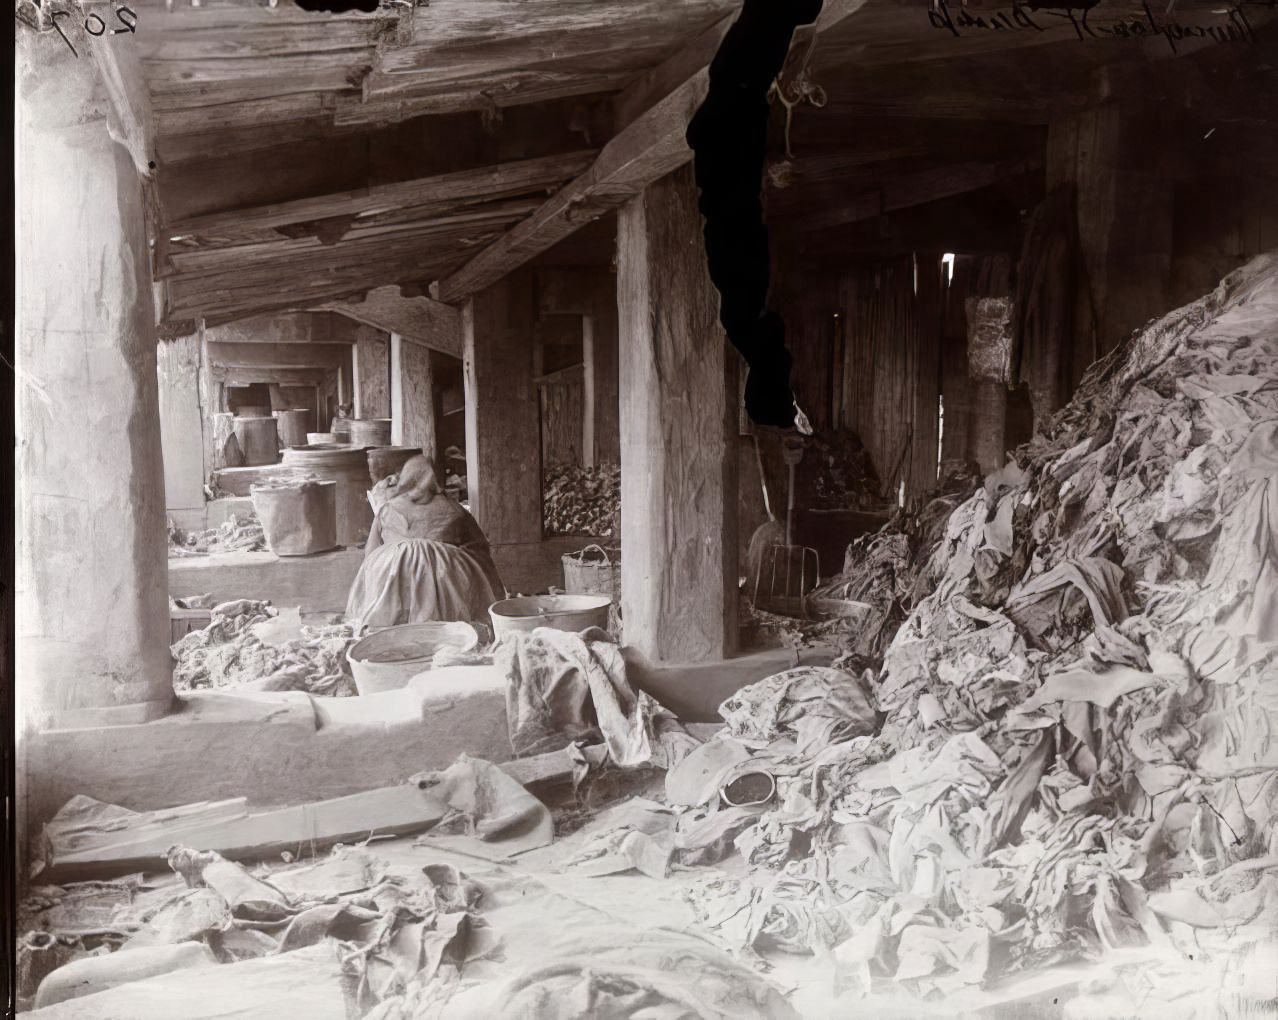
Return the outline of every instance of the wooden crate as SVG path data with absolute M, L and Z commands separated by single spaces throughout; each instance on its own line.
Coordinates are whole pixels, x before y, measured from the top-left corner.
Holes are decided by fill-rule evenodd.
M 171 636 L 170 644 L 175 643 L 188 633 L 207 627 L 211 621 L 211 609 L 188 609 L 170 608 Z

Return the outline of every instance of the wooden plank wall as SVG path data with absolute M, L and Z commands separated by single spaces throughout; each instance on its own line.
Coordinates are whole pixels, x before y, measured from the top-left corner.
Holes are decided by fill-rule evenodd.
M 937 416 L 940 379 L 940 340 L 941 318 L 940 253 L 918 253 L 918 284 L 916 293 L 914 257 L 897 258 L 844 273 L 840 289 L 840 325 L 834 353 L 839 390 L 835 400 L 836 424 L 857 432 L 873 459 L 885 495 L 894 496 L 904 480 L 907 503 L 921 499 L 935 486 L 937 457 Z
M 815 429 L 847 429 L 858 434 L 872 458 L 881 483 L 881 495 L 895 502 L 903 480 L 907 503 L 918 503 L 937 488 L 939 460 L 968 458 L 970 384 L 967 374 L 965 297 L 1010 294 L 1010 258 L 1005 255 L 956 255 L 952 280 L 948 280 L 939 252 L 920 252 L 910 256 L 851 264 L 829 274 L 781 278 L 779 298 L 787 321 L 787 340 L 793 356 L 792 382 L 797 400 Z M 943 433 L 939 413 L 943 396 L 945 413 Z M 768 478 L 778 493 L 781 479 Z
M 579 465 L 583 463 L 582 451 L 584 402 L 582 368 L 578 367 L 564 370 L 542 381 L 539 386 L 542 456 L 543 470 L 555 465 L 566 464 Z
M 356 416 L 367 419 L 390 417 L 390 376 L 389 335 L 372 327 L 359 325 L 356 332 L 356 355 L 359 372 L 359 392 Z

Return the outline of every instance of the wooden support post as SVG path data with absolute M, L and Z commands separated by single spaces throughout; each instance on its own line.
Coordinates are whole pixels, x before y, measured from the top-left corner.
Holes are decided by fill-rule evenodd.
M 163 451 L 166 507 L 180 527 L 202 529 L 204 513 L 204 438 L 200 396 L 201 352 L 200 338 L 198 334 L 159 342 L 157 349 L 160 425 Z
M 691 169 L 684 168 L 648 188 L 620 209 L 618 240 L 619 361 L 623 568 L 622 610 L 627 643 L 651 661 L 690 662 L 726 657 L 734 651 L 737 634 L 737 478 L 736 451 L 738 355 L 728 344 L 718 321 L 718 297 L 709 279 Z
M 592 363 L 589 377 L 593 395 L 593 462 L 615 464 L 619 461 L 618 320 L 617 279 L 613 274 L 599 273 L 591 281 L 592 305 L 588 322 L 590 332 Z
M 404 419 L 402 360 L 403 337 L 391 331 L 389 343 L 390 363 L 390 415 L 392 420 L 391 441 L 394 445 L 403 445 Z
M 583 360 L 589 364 L 584 379 L 594 405 L 587 425 L 583 420 L 583 438 L 589 428 L 590 442 L 583 446 L 583 455 L 591 463 L 617 463 L 619 459 L 618 418 L 618 402 L 617 277 L 609 272 L 568 269 L 546 269 L 536 272 L 540 314 L 579 314 L 583 316 Z
M 937 488 L 939 455 L 939 404 L 941 377 L 942 288 L 942 269 L 939 252 L 917 252 L 915 256 L 916 292 L 913 313 L 915 363 L 913 377 L 912 437 L 908 467 L 905 472 L 908 502 L 918 506 L 931 497 Z
M 371 327 L 360 326 L 357 331 L 354 362 L 355 370 L 354 390 L 355 404 L 354 416 L 358 418 L 385 418 L 391 416 L 390 397 L 390 365 L 388 335 Z
M 395 424 L 399 431 L 395 443 L 419 448 L 440 467 L 438 460 L 436 404 L 437 400 L 430 349 L 392 334 L 392 341 L 398 341 L 398 355 L 392 394 L 398 392 L 400 412 L 395 417 Z
M 594 468 L 596 461 L 595 418 L 596 414 L 594 334 L 593 317 L 585 314 L 582 318 L 582 437 L 581 454 L 583 467 Z
M 354 382 L 355 348 L 352 344 L 348 353 L 339 367 L 337 383 L 337 395 L 339 406 L 353 405 L 354 401 L 355 386 Z M 322 423 L 326 427 L 321 431 L 327 431 L 328 423 Z
M 521 270 L 474 295 L 464 306 L 463 319 L 467 484 L 470 507 L 493 545 L 538 542 L 542 539 L 541 472 L 537 393 L 533 375 L 533 328 L 535 312 L 531 272 Z
M 16 592 L 17 695 L 20 725 L 80 726 L 143 722 L 165 713 L 172 704 L 163 462 L 156 364 L 156 329 L 142 181 L 136 159 L 120 141 L 120 126 L 108 123 L 108 94 L 92 63 L 19 22 L 17 26 L 17 264 L 20 270 L 16 308 L 17 429 L 16 474 L 22 483 L 17 509 Z M 128 34 L 111 40 L 132 47 Z

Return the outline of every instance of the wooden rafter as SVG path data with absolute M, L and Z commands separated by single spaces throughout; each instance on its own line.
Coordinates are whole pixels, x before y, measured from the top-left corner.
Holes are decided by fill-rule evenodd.
M 628 122 L 601 151 L 593 166 L 546 201 L 539 209 L 455 272 L 437 282 L 436 297 L 453 304 L 492 283 L 572 233 L 584 223 L 616 208 L 657 180 L 686 163 L 692 156 L 685 139 L 688 124 L 707 93 L 709 64 L 728 25 L 721 22 L 632 85 L 615 100 L 615 106 L 626 118 L 661 91 L 670 90 Z M 815 26 L 807 31 L 816 35 L 828 31 L 861 8 L 867 0 L 828 0 Z M 677 77 L 695 67 L 679 82 Z
M 255 232 L 345 216 L 359 220 L 376 219 L 393 221 L 411 216 L 414 211 L 424 212 L 424 218 L 455 209 L 553 189 L 588 166 L 595 153 L 586 150 L 520 161 L 241 210 L 198 216 L 170 225 L 170 236 L 217 237 L 221 235 L 252 236 Z
M 215 139 L 231 150 L 279 143 L 310 133 L 336 133 L 427 114 L 484 111 L 566 97 L 613 92 L 658 62 L 685 39 L 734 8 L 738 0 L 600 0 L 537 0 L 443 0 L 369 14 L 305 12 L 290 4 L 207 4 L 197 9 L 139 0 L 147 26 L 145 68 L 156 114 L 161 154 L 168 161 L 192 158 Z
M 823 206 L 786 223 L 786 229 L 798 234 L 823 230 L 871 218 L 887 213 L 981 189 L 997 182 L 1039 170 L 1044 164 L 1040 157 L 994 161 L 974 161 L 930 167 L 909 173 L 891 175 L 875 188 L 863 191 L 840 203 Z
M 216 319 L 309 305 L 393 282 L 427 281 L 465 261 L 470 252 L 491 241 L 538 206 L 543 197 L 589 164 L 594 153 L 585 150 L 294 201 L 193 217 L 170 225 L 161 232 L 168 248 L 157 274 L 166 284 L 166 319 L 195 316 Z
M 460 312 L 455 308 L 425 297 L 405 297 L 396 286 L 385 286 L 371 290 L 360 299 L 325 303 L 312 309 L 334 312 L 390 333 L 394 333 L 419 344 L 458 358 L 462 357 L 462 333 Z

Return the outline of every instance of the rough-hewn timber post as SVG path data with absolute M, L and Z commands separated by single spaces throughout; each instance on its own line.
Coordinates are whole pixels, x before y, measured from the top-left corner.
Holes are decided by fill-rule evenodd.
M 467 484 L 471 508 L 492 545 L 541 542 L 542 528 L 539 408 L 532 367 L 534 306 L 531 270 L 520 270 L 468 299 L 463 314 Z
M 691 170 L 685 167 L 659 182 L 625 205 L 619 215 L 618 250 L 619 363 L 623 568 L 622 608 L 626 642 L 651 661 L 692 662 L 727 656 L 735 649 L 737 625 L 737 477 L 735 439 L 738 399 L 737 354 L 728 344 L 718 320 L 718 299 L 706 270 L 702 231 Z
M 88 53 L 73 56 L 56 33 L 36 34 L 20 23 L 17 29 L 17 541 L 17 640 L 20 711 L 34 725 L 66 726 L 145 721 L 167 712 L 173 700 L 169 638 L 165 493 L 157 386 L 155 318 L 142 186 L 134 152 L 114 138 L 125 137 Z

